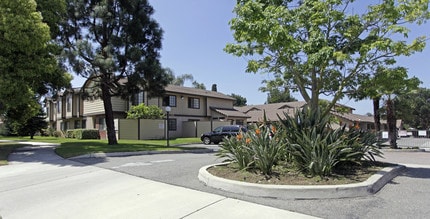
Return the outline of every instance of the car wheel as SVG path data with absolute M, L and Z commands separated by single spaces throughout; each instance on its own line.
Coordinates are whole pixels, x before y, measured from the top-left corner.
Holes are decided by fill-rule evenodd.
M 211 142 L 210 138 L 208 137 L 204 137 L 203 142 L 205 145 L 209 145 Z

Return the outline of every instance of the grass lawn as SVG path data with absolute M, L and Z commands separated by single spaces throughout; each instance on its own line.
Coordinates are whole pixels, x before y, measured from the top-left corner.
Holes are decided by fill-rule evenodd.
M 17 144 L 12 142 L 0 142 L 0 166 L 5 165 L 9 164 L 8 163 L 7 159 L 9 155 L 15 148 L 25 146 L 21 144 Z
M 118 140 L 118 145 L 108 145 L 106 140 L 81 140 L 66 138 L 44 137 L 35 136 L 33 140 L 28 137 L 21 138 L 17 137 L 0 137 L 0 139 L 6 140 L 25 141 L 56 143 L 61 144 L 55 150 L 57 154 L 65 158 L 73 157 L 90 153 L 97 153 L 101 152 L 105 153 L 116 152 L 126 152 L 149 151 L 172 151 L 196 149 L 197 148 L 185 147 L 178 147 L 177 145 L 196 143 L 201 143 L 200 138 L 182 138 L 172 139 L 169 141 L 171 146 L 169 147 L 166 146 L 166 140 Z M 12 151 L 14 147 L 23 146 L 12 142 L 9 142 L 4 145 L 0 144 L 0 162 L 5 161 L 7 165 L 7 157 Z

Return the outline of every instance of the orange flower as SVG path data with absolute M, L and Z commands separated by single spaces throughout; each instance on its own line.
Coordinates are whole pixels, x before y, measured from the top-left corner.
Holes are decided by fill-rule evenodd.
M 276 127 L 274 126 L 272 126 L 271 129 L 274 134 L 276 131 Z
M 242 134 L 238 134 L 236 137 L 236 139 L 240 141 L 243 137 Z
M 251 139 L 247 138 L 245 142 L 247 143 L 245 144 L 249 144 L 251 141 Z
M 261 131 L 260 129 L 256 129 L 255 133 L 256 135 L 260 135 Z

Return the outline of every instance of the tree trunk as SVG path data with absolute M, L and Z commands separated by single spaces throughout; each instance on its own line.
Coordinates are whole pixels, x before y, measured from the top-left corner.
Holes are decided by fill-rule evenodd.
M 396 118 L 395 116 L 393 99 L 392 101 L 390 97 L 389 97 L 387 101 L 387 120 L 389 132 L 389 139 L 390 147 L 394 149 L 398 148 L 397 147 L 397 142 L 396 144 L 397 136 Z
M 107 128 L 107 132 L 108 144 L 110 145 L 114 145 L 118 144 L 117 142 L 114 124 L 113 108 L 112 107 L 111 97 L 110 93 L 109 88 L 106 84 L 102 82 L 101 86 L 102 90 L 102 97 L 104 105 L 105 113 L 105 120 Z
M 375 130 L 378 135 L 381 130 L 380 113 L 379 108 L 380 110 L 380 97 L 376 97 L 378 98 L 373 98 L 373 103 L 374 119 Z

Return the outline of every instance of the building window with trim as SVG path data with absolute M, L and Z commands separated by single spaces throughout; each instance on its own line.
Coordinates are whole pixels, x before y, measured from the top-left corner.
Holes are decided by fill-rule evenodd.
M 141 92 L 134 94 L 132 98 L 132 106 L 134 106 L 138 105 L 142 103 L 144 103 L 144 93 L 142 90 Z
M 67 96 L 66 101 L 66 108 L 67 112 L 71 112 L 71 96 Z
M 177 103 L 176 96 L 172 95 L 168 95 L 170 96 L 165 96 L 163 99 L 163 106 L 168 106 L 175 107 L 178 105 L 176 105 Z
M 57 112 L 57 113 L 61 113 L 61 100 L 58 100 L 56 104 Z
M 169 119 L 168 122 L 168 127 L 169 131 L 176 131 L 177 129 L 177 120 L 175 119 Z
M 188 100 L 188 107 L 194 109 L 199 109 L 200 107 L 200 99 L 191 97 Z
M 81 128 L 81 121 L 77 120 L 75 120 L 74 123 L 74 129 L 78 129 Z

